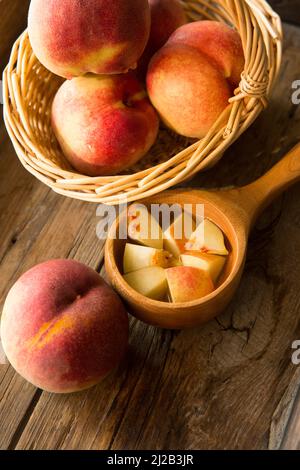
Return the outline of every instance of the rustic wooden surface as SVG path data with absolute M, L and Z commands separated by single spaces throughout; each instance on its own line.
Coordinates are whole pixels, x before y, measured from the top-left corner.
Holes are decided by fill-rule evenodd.
M 203 328 L 180 332 L 162 331 L 131 320 L 130 352 L 118 372 L 90 391 L 68 396 L 57 396 L 44 393 L 25 382 L 9 365 L 0 366 L 0 449 L 233 449 L 300 448 L 299 427 L 299 402 L 296 398 L 300 375 L 300 368 L 291 364 L 292 342 L 300 337 L 299 268 L 300 246 L 300 185 L 288 192 L 262 216 L 252 234 L 246 270 L 236 298 L 224 314 Z M 35 264 L 51 258 L 67 257 L 79 260 L 101 271 L 103 264 L 103 242 L 96 238 L 96 206 L 59 197 L 23 170 L 16 157 L 1 120 L 0 125 L 0 311 L 9 288 L 22 273 Z M 199 176 L 191 182 L 192 186 L 214 187 L 244 184 L 259 176 L 281 157 L 299 139 L 300 108 L 291 104 L 291 82 L 300 78 L 300 31 L 296 27 L 286 26 L 284 61 L 280 78 L 268 109 L 255 124 L 226 154 L 221 162 L 214 169 Z

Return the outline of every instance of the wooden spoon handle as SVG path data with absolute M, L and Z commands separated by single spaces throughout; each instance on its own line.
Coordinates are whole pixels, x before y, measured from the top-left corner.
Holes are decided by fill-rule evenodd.
M 239 190 L 239 203 L 247 212 L 252 225 L 259 214 L 283 192 L 300 180 L 300 143 L 298 143 L 284 158 L 259 179 L 252 183 L 244 187 Z

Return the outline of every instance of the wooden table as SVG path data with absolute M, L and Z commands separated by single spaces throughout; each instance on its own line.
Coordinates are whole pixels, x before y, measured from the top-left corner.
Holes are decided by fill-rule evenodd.
M 300 376 L 300 368 L 291 364 L 292 342 L 300 337 L 300 188 L 299 184 L 278 200 L 259 220 L 252 234 L 245 274 L 235 300 L 220 317 L 203 328 L 180 332 L 164 331 L 147 326 L 131 319 L 130 353 L 117 373 L 89 391 L 69 396 L 57 396 L 42 392 L 24 381 L 9 365 L 0 366 L 0 449 L 251 449 L 300 448 L 300 399 L 296 399 Z M 10 287 L 22 273 L 35 264 L 53 258 L 72 258 L 86 263 L 100 272 L 103 266 L 103 242 L 96 237 L 96 206 L 57 196 L 22 168 L 16 157 L 1 120 L 0 128 L 0 309 Z M 227 152 L 223 159 L 214 169 L 198 176 L 191 182 L 192 186 L 214 187 L 244 184 L 261 175 L 300 138 L 300 108 L 291 103 L 291 83 L 300 77 L 300 28 L 285 25 L 284 65 L 269 107 L 250 130 Z M 7 42 L 0 41 L 6 48 L 13 32 L 0 24 L 0 31 L 6 31 Z M 11 0 L 11 7 L 4 18 L 16 15 L 15 5 L 19 1 Z M 22 27 L 19 22 L 14 29 L 14 34 Z

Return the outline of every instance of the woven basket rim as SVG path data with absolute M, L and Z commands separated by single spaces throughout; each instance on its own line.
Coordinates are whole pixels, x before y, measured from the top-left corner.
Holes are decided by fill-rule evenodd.
M 3 74 L 4 122 L 15 150 L 23 166 L 38 179 L 59 194 L 81 200 L 114 205 L 144 199 L 184 181 L 200 171 L 216 163 L 222 156 L 225 151 L 255 120 L 268 103 L 268 99 L 279 72 L 282 54 L 282 28 L 280 18 L 265 0 L 184 0 L 183 4 L 190 20 L 198 19 L 199 15 L 231 23 L 241 35 L 246 61 L 240 84 L 225 110 L 205 137 L 182 150 L 168 160 L 130 174 L 98 177 L 90 177 L 69 169 L 62 164 L 58 165 L 57 158 L 62 162 L 62 155 L 58 145 L 49 134 L 49 101 L 42 98 L 48 95 L 52 97 L 62 80 L 47 71 L 38 61 L 31 48 L 27 30 L 19 37 L 13 46 L 9 62 Z

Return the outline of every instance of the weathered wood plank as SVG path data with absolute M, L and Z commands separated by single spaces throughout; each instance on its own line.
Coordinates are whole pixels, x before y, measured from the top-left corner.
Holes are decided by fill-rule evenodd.
M 71 396 L 56 396 L 44 393 L 33 402 L 34 390 L 26 391 L 27 397 L 20 407 L 25 418 L 14 424 L 2 444 L 22 449 L 145 449 L 170 449 L 187 448 L 234 449 L 278 447 L 289 413 L 283 413 L 291 405 L 299 379 L 300 369 L 291 364 L 291 343 L 300 338 L 299 297 L 300 214 L 299 210 L 300 187 L 296 186 L 266 212 L 257 225 L 251 239 L 245 275 L 235 300 L 220 318 L 201 329 L 175 333 L 151 328 L 132 320 L 130 354 L 118 372 L 90 391 Z M 271 105 L 249 132 L 239 140 L 214 169 L 195 178 L 191 185 L 207 187 L 245 183 L 260 175 L 282 156 L 299 137 L 300 109 L 291 104 L 291 82 L 298 78 L 300 33 L 296 28 L 288 27 L 286 31 L 285 56 L 281 77 L 274 94 Z M 15 256 L 6 253 L 1 269 L 8 269 L 8 274 L 2 285 L 12 282 L 21 271 L 40 260 L 57 256 L 71 256 L 96 266 L 99 261 L 93 244 L 95 230 L 94 207 L 62 199 L 48 192 L 49 220 L 40 229 L 40 234 L 31 244 L 19 267 L 12 268 Z M 7 410 L 7 399 L 14 399 L 19 396 L 23 382 L 9 370 L 12 378 L 6 382 L 6 400 L 1 400 L 0 425 L 13 418 Z M 30 194 L 35 194 L 41 186 L 34 181 Z M 38 221 L 33 221 L 33 231 L 36 235 Z M 11 227 L 5 236 L 6 244 L 12 232 Z M 26 240 L 30 239 L 29 234 L 24 234 Z M 62 236 L 61 226 L 66 227 Z M 7 186 L 14 187 L 12 180 Z

